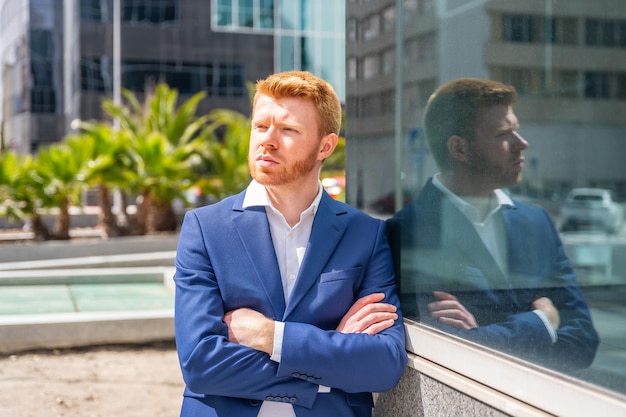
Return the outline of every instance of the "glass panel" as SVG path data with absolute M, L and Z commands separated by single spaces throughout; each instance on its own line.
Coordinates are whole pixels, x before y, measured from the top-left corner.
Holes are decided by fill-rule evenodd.
M 580 0 L 547 3 L 433 1 L 404 0 L 402 16 L 415 15 L 403 21 L 402 46 L 381 33 L 396 30 L 391 11 L 399 2 L 388 1 L 348 4 L 347 21 L 354 19 L 363 36 L 348 35 L 350 89 L 347 93 L 346 153 L 360 156 L 346 160 L 346 202 L 387 219 L 404 315 L 454 335 L 622 393 L 626 393 L 626 231 L 624 221 L 626 201 L 626 167 L 623 163 L 626 128 L 626 56 L 623 50 L 626 39 L 626 2 L 591 3 Z M 389 64 L 396 53 L 405 61 L 401 68 Z M 387 82 L 390 75 L 403 77 L 394 84 Z M 490 101 L 484 102 L 491 88 L 496 90 Z
M 218 26 L 228 26 L 232 25 L 232 0 L 217 0 L 217 8 L 216 12 L 217 16 L 216 22 Z
M 238 21 L 240 27 L 253 27 L 254 23 L 253 16 L 253 0 L 239 0 L 239 16 Z
M 280 28 L 285 29 L 299 29 L 298 22 L 298 11 L 296 7 L 298 2 L 291 0 L 279 0 L 280 4 L 279 8 L 280 14 Z
M 121 9 L 121 17 L 122 21 L 161 23 L 177 19 L 178 0 L 129 0 L 127 1 L 121 1 L 120 5 Z
M 306 31 L 312 31 L 318 29 L 317 26 L 318 23 L 316 18 L 315 7 L 315 1 L 301 0 L 301 8 L 300 6 L 301 12 L 300 11 L 301 19 L 301 30 Z
M 259 26 L 262 28 L 274 28 L 274 0 L 260 0 L 260 19 Z
M 292 70 L 299 67 L 295 60 L 295 41 L 294 37 L 288 36 L 281 36 L 279 40 L 280 66 L 279 71 Z

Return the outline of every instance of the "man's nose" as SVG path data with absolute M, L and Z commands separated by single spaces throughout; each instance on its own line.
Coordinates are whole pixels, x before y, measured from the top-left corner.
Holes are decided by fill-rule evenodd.
M 276 148 L 277 144 L 277 136 L 278 132 L 276 128 L 274 126 L 270 126 L 264 133 L 260 144 L 265 148 Z
M 515 139 L 514 144 L 514 148 L 517 150 L 522 150 L 527 149 L 529 145 L 527 141 L 516 131 L 514 134 Z

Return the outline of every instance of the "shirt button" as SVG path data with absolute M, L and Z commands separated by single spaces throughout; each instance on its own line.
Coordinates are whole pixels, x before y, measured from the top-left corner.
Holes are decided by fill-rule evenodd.
M 294 237 L 293 233 L 290 233 L 286 236 L 290 239 L 293 239 Z
M 290 274 L 289 277 L 292 281 L 293 280 L 296 278 L 295 274 Z

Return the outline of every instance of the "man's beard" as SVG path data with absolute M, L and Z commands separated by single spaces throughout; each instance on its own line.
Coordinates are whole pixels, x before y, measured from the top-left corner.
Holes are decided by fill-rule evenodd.
M 256 167 L 255 160 L 256 156 L 249 158 L 249 168 L 252 176 L 259 184 L 272 186 L 283 185 L 302 179 L 307 176 L 316 168 L 317 158 L 317 151 L 314 151 L 305 158 L 294 162 L 287 166 L 283 165 L 274 166 L 270 168 Z

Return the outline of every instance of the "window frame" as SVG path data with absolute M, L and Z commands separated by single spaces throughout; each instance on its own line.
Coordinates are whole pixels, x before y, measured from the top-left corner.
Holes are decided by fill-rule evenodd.
M 408 366 L 501 411 L 520 417 L 526 416 L 565 415 L 572 417 L 587 417 L 591 415 L 614 416 L 626 416 L 626 395 L 613 391 L 549 369 L 459 338 L 439 330 L 405 318 L 406 348 L 410 353 Z

